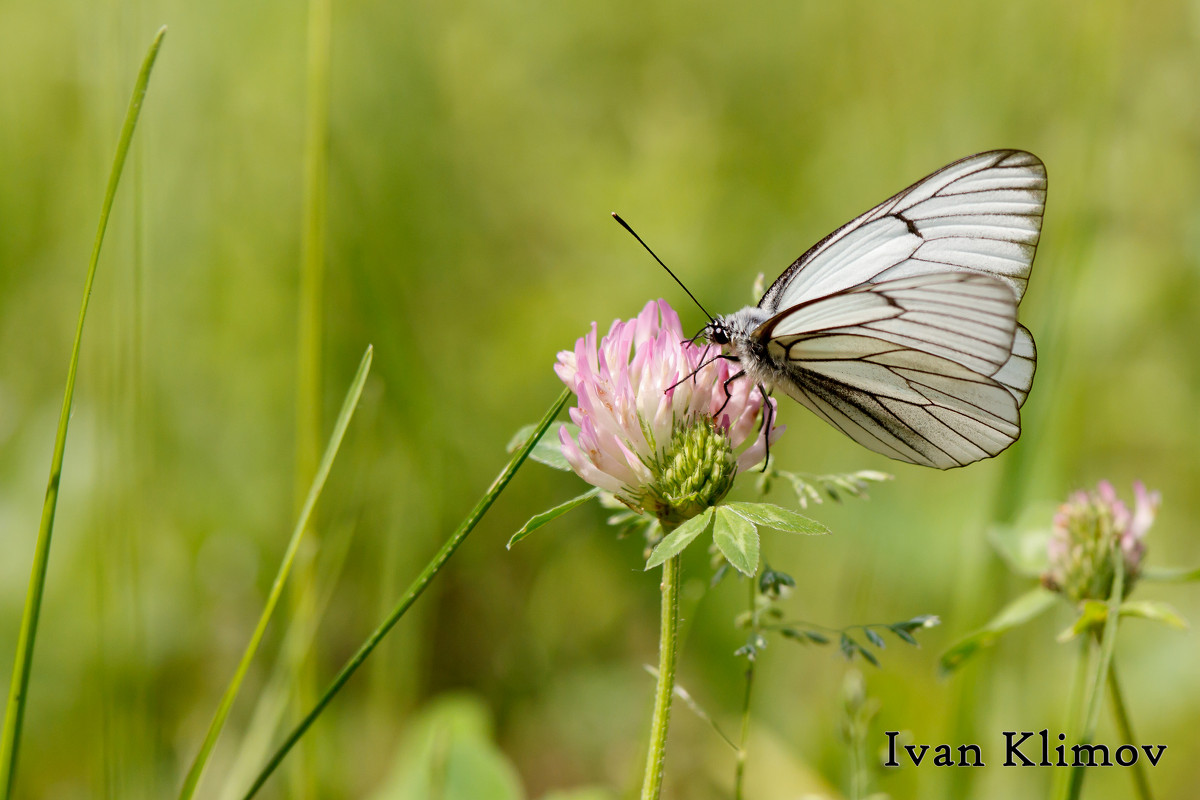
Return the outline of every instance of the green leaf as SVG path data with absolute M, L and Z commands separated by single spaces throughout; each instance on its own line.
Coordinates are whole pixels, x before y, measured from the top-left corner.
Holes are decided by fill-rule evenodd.
M 434 701 L 413 720 L 396 750 L 389 755 L 390 770 L 375 791 L 365 796 L 370 800 L 523 800 L 525 796 L 518 772 L 495 742 L 494 725 L 490 712 L 481 700 L 468 695 L 446 695 Z
M 1004 633 L 1029 621 L 1051 607 L 1055 601 L 1057 595 L 1041 587 L 1036 587 L 1010 603 L 985 625 L 957 642 L 944 652 L 939 660 L 939 666 L 944 675 L 957 669 L 979 650 L 992 644 Z
M 1200 581 L 1200 567 L 1195 568 L 1173 568 L 1143 569 L 1138 576 L 1140 580 L 1152 582 L 1164 582 L 1179 583 Z
M 713 528 L 713 540 L 720 552 L 732 566 L 747 576 L 752 576 L 757 572 L 759 559 L 759 536 L 755 524 L 744 516 L 725 506 L 718 506 L 715 510 L 715 522 Z
M 1107 605 L 1104 601 L 1088 600 L 1083 605 L 1078 616 L 1070 626 L 1055 637 L 1058 642 L 1065 642 L 1096 627 L 1102 626 L 1108 617 Z
M 577 437 L 579 433 L 579 427 L 571 423 L 561 423 L 546 430 L 541 437 L 530 454 L 529 458 L 552 468 L 564 471 L 571 471 L 571 467 L 562 453 L 559 441 L 560 431 L 564 426 L 573 437 Z M 506 446 L 507 452 L 512 453 L 519 449 L 536 429 L 537 425 L 526 425 L 517 431 Z
M 914 646 L 918 646 L 918 642 L 909 631 L 902 627 L 894 626 L 890 626 L 889 629 L 893 634 L 907 643 Z
M 1159 622 L 1169 627 L 1179 630 L 1187 630 L 1188 625 L 1185 619 L 1169 604 L 1156 601 L 1126 601 L 1120 605 L 1120 616 L 1146 619 Z M 1058 635 L 1057 640 L 1061 642 L 1069 641 L 1079 635 L 1103 626 L 1107 620 L 1108 612 L 1107 604 L 1103 601 L 1089 600 L 1084 605 L 1079 615 L 1072 625 Z
M 869 628 L 865 628 L 864 632 L 868 640 L 876 647 L 882 649 L 886 648 L 886 644 L 882 637 L 875 631 Z
M 854 642 L 857 651 L 863 658 L 876 667 L 880 667 L 880 663 L 875 655 L 857 642 Z
M 701 514 L 686 521 L 662 539 L 652 552 L 645 567 L 646 571 L 661 565 L 669 559 L 677 555 L 702 533 L 712 528 L 715 515 L 712 508 L 708 508 Z
M 512 536 L 507 544 L 505 549 L 511 549 L 511 547 L 534 531 L 586 502 L 599 494 L 600 489 L 595 488 L 552 508 L 533 516 Z
M 1155 601 L 1126 601 L 1121 605 L 1120 612 L 1121 616 L 1137 617 L 1160 622 L 1170 627 L 1180 630 L 1188 629 L 1188 623 L 1173 607 L 1166 603 Z
M 731 502 L 721 507 L 731 510 L 747 521 L 785 532 L 803 534 L 826 534 L 830 532 L 825 525 L 785 508 L 769 503 L 745 502 Z

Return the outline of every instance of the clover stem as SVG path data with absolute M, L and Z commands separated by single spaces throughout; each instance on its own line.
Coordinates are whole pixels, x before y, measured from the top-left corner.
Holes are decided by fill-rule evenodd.
M 660 633 L 660 651 L 657 680 L 649 743 L 641 800 L 658 800 L 661 792 L 665 752 L 676 667 L 679 608 L 679 588 L 681 568 L 681 557 L 676 555 L 664 563 L 661 590 L 662 599 Z

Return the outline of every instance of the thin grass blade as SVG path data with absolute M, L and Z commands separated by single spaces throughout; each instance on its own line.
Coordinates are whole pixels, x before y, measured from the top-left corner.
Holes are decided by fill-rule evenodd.
M 291 731 L 264 767 L 244 796 L 245 800 L 253 797 L 339 691 L 420 595 L 486 513 L 527 458 L 546 429 L 550 426 L 570 397 L 570 390 L 565 388 L 523 445 L 513 456 L 477 504 L 407 590 L 390 613 L 339 672 L 313 708 Z
M 235 672 L 222 698 L 199 751 L 185 779 L 180 795 L 181 800 L 193 797 L 206 765 L 282 592 L 313 509 L 324 486 L 350 421 L 357 406 L 372 361 L 373 349 L 368 345 L 346 397 L 298 518 L 260 618 Z
M 10 690 L 0 742 L 0 799 L 7 800 L 12 794 L 38 622 L 44 592 L 50 547 L 66 444 L 66 439 L 81 348 L 84 323 L 97 269 L 100 252 L 117 189 L 141 110 L 152 70 L 166 30 L 165 26 L 157 32 L 141 65 L 116 150 L 103 202 L 96 236 L 86 275 L 83 296 L 70 358 L 66 386 L 56 435 L 48 484 L 35 548 L 34 559 L 19 634 Z

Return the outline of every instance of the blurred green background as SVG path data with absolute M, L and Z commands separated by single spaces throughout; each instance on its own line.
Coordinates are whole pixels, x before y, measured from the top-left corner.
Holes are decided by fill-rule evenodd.
M 313 647 L 321 685 L 359 644 L 500 468 L 511 432 L 540 416 L 560 389 L 550 365 L 592 322 L 634 315 L 649 298 L 668 297 L 693 330 L 703 317 L 607 214 L 618 209 L 711 308 L 729 312 L 748 302 L 755 273 L 775 274 L 832 228 L 949 161 L 991 147 L 1024 147 L 1048 164 L 1050 188 L 1043 238 L 1022 314 L 1041 351 L 1021 442 L 997 459 L 948 474 L 887 462 L 785 400 L 778 466 L 812 473 L 882 468 L 897 475 L 868 501 L 812 510 L 836 535 L 763 540 L 768 560 L 798 578 L 788 613 L 832 626 L 940 614 L 919 650 L 891 647 L 865 675 L 867 691 L 882 703 L 869 744 L 897 729 L 933 745 L 969 732 L 998 765 L 1004 730 L 1061 730 L 1074 647 L 1054 644 L 1066 610 L 1016 633 L 951 681 L 936 678 L 938 652 L 1027 587 L 1005 573 L 984 539 L 990 525 L 1022 515 L 1043 526 L 1065 493 L 1108 477 L 1127 498 L 1136 478 L 1164 493 L 1148 563 L 1197 564 L 1200 363 L 1200 2 L 915 2 L 613 2 L 333 2 L 322 386 L 326 432 L 365 345 L 375 344 L 375 369 L 319 509 L 311 589 L 328 600 Z M 307 8 L 291 2 L 10 2 L 0 5 L 0 666 L 11 665 L 86 260 L 113 150 L 138 63 L 157 26 L 169 26 L 112 221 L 88 322 L 18 779 L 19 797 L 163 797 L 175 793 L 260 609 L 292 524 Z M 459 745 L 498 776 L 500 798 L 595 786 L 624 798 L 639 780 L 657 639 L 657 579 L 641 572 L 640 542 L 615 539 L 591 506 L 505 552 L 504 543 L 529 515 L 581 491 L 578 478 L 529 464 L 422 600 L 330 708 L 264 796 L 421 798 L 420 774 Z M 838 734 L 845 663 L 834 651 L 777 642 L 763 655 L 755 700 L 748 783 L 751 798 L 841 797 L 847 788 L 848 753 Z M 1140 742 L 1169 745 L 1151 778 L 1160 798 L 1193 798 L 1200 775 L 1200 639 L 1135 621 L 1124 627 L 1117 655 Z M 688 555 L 681 682 L 727 729 L 736 729 L 743 687 L 734 618 L 745 598 L 735 580 L 706 593 L 706 556 Z M 212 763 L 201 794 L 226 798 L 261 762 L 266 734 L 253 722 L 279 658 L 288 614 L 276 618 Z M 1044 796 L 1051 770 L 989 768 L 970 774 L 926 766 L 873 773 L 873 787 L 896 798 Z M 682 707 L 675 712 L 665 785 L 670 798 L 728 798 L 734 754 Z M 1200 593 L 1187 586 L 1143 586 L 1137 591 L 1200 619 Z M 1116 768 L 1090 775 L 1086 797 L 1131 797 L 1130 775 Z M 1106 713 L 1099 740 L 1116 737 Z

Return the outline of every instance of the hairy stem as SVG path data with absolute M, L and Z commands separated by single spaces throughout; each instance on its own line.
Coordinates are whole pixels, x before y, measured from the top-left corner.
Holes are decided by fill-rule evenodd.
M 658 800 L 661 794 L 664 760 L 676 666 L 681 557 L 677 555 L 664 564 L 661 588 L 662 597 L 660 635 L 660 655 L 653 713 L 651 722 L 650 737 L 641 800 Z

